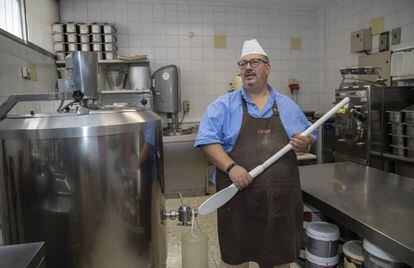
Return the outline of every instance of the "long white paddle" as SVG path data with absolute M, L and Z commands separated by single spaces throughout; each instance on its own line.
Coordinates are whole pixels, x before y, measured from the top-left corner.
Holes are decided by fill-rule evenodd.
M 200 205 L 197 212 L 201 215 L 205 215 L 210 213 L 214 211 L 226 203 L 238 192 L 238 188 L 237 188 L 234 183 L 226 188 L 218 192 L 209 198 Z M 249 174 L 253 179 L 263 172 L 267 168 L 275 162 L 293 148 L 290 143 L 284 147 L 268 159 L 262 164 L 258 166 L 249 172 Z M 299 135 L 307 136 L 313 131 L 318 128 L 327 120 L 335 114 L 338 110 L 344 106 L 349 103 L 350 99 L 347 97 L 337 104 L 330 110 L 318 120 L 303 132 Z

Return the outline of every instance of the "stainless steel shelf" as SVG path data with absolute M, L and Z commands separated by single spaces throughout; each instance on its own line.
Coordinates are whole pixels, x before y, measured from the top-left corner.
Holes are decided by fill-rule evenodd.
M 127 89 L 123 90 L 101 90 L 100 93 L 103 94 L 142 94 L 151 93 L 151 90 L 134 90 Z
M 149 63 L 149 60 L 145 59 L 146 60 L 125 60 L 115 59 L 113 60 L 98 60 L 98 63 L 101 64 L 126 64 L 143 63 Z M 58 60 L 60 61 L 55 61 L 56 64 L 59 65 L 65 64 L 65 61 L 63 60 Z
M 387 158 L 403 161 L 408 162 L 414 163 L 414 158 L 412 158 L 401 156 L 391 154 L 387 153 L 383 153 L 383 156 Z
M 399 260 L 414 267 L 414 179 L 405 177 L 349 162 L 338 163 L 306 166 L 299 167 L 304 201 L 317 208 L 323 213 L 334 220 L 380 247 Z
M 411 80 L 414 80 L 414 75 L 408 75 L 406 76 L 393 76 L 392 79 L 394 81 Z

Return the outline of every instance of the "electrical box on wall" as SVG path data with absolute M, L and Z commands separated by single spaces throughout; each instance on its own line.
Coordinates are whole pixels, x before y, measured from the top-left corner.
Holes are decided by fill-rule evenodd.
M 401 40 L 401 28 L 394 28 L 396 29 L 392 29 L 391 36 L 391 45 L 395 45 L 400 44 Z
M 389 50 L 389 32 L 384 32 L 380 34 L 379 45 L 379 50 L 380 52 Z
M 351 33 L 351 52 L 359 52 L 370 51 L 372 48 L 372 37 L 370 29 L 363 29 Z

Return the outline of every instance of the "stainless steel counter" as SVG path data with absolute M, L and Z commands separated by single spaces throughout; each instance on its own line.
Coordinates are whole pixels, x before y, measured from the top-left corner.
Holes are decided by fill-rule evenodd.
M 401 261 L 414 267 L 414 180 L 372 168 L 348 162 L 337 163 L 299 167 L 304 201 L 317 208 L 326 215 L 387 251 Z
M 45 242 L 36 242 L 34 243 L 28 243 L 12 245 L 4 246 L 0 246 L 0 267 L 28 268 L 35 268 L 33 267 L 41 268 L 45 267 Z

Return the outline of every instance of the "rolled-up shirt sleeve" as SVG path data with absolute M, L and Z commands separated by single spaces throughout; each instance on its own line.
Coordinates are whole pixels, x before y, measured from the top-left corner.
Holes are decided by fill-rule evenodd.
M 199 147 L 203 145 L 210 144 L 223 144 L 223 125 L 225 118 L 226 108 L 223 102 L 219 101 L 215 101 L 214 103 L 210 104 L 207 108 L 199 127 L 197 137 L 195 142 L 194 147 Z

